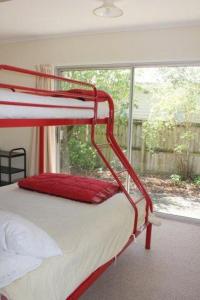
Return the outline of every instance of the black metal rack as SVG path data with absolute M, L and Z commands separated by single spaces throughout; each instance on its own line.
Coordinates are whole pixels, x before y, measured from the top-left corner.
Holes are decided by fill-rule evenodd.
M 12 175 L 18 173 L 22 172 L 24 173 L 24 177 L 26 177 L 26 150 L 23 148 L 16 148 L 9 151 L 0 150 L 0 186 L 2 186 L 7 185 L 12 183 Z M 13 158 L 17 158 L 18 157 L 23 157 L 23 168 L 17 168 L 12 166 L 12 162 Z M 4 158 L 8 159 L 8 161 L 7 165 L 2 165 L 2 158 Z M 8 176 L 8 180 L 7 181 L 3 180 L 2 179 L 2 174 L 6 174 Z

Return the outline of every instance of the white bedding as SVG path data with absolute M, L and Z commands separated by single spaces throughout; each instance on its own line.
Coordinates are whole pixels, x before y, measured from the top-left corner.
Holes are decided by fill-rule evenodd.
M 89 109 L 83 109 L 61 108 L 51 108 L 31 107 L 19 106 L 11 105 L 13 106 L 0 104 L 0 119 L 26 119 L 30 118 L 35 119 L 45 118 L 56 119 L 64 118 L 71 119 L 81 119 L 92 118 L 94 114 L 93 110 Z M 84 107 L 94 107 L 94 102 L 90 101 L 83 101 L 70 98 L 51 97 L 43 96 L 39 96 L 15 92 L 5 89 L 0 89 L 0 101 L 17 102 L 29 103 L 57 105 L 62 105 Z M 98 118 L 104 118 L 108 116 L 108 105 L 104 102 L 100 102 L 98 105 Z
M 99 205 L 86 204 L 21 189 L 15 184 L 0 188 L 0 208 L 6 210 L 19 214 L 44 229 L 57 242 L 64 254 L 64 256 L 48 258 L 35 270 L 29 273 L 22 278 L 17 280 L 5 288 L 0 290 L 0 294 L 4 294 L 10 300 L 65 300 L 81 282 L 89 276 L 93 271 L 116 255 L 123 247 L 126 243 L 132 231 L 133 223 L 133 209 L 124 195 L 120 193 L 114 196 L 107 201 Z M 139 226 L 143 224 L 145 216 L 145 203 L 141 202 L 139 206 Z

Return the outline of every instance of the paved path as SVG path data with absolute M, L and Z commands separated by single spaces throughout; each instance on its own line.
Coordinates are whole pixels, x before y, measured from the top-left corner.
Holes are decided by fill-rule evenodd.
M 176 215 L 200 219 L 200 196 L 199 194 L 199 198 L 195 197 L 186 197 L 174 195 L 160 194 L 152 194 L 152 196 L 154 204 L 154 209 L 157 211 Z

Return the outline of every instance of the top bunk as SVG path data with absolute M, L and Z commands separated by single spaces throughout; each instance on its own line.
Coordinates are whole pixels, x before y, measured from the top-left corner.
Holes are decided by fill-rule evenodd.
M 5 83 L 2 83 L 0 78 L 0 127 L 15 127 L 38 126 L 63 125 L 74 125 L 91 124 L 95 122 L 97 124 L 106 124 L 114 113 L 114 108 L 112 98 L 105 92 L 97 90 L 93 84 L 70 79 L 53 75 L 6 65 L 0 65 L 0 70 L 10 72 L 20 73 L 26 76 L 33 76 L 36 78 L 40 78 L 72 84 L 75 88 L 67 90 L 49 90 L 29 87 Z

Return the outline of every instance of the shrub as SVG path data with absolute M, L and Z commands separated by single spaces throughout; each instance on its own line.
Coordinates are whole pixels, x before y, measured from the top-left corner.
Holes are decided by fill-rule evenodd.
M 176 185 L 180 185 L 182 180 L 181 176 L 177 174 L 172 174 L 170 177 L 171 181 Z
M 196 176 L 195 176 L 193 180 L 194 184 L 198 185 L 199 187 L 200 185 L 200 175 Z
M 93 171 L 101 166 L 100 162 L 100 158 L 97 156 L 96 152 L 92 146 L 87 142 L 83 142 L 74 137 L 71 137 L 70 141 L 68 142 L 69 156 L 70 166 L 78 170 L 80 169 L 82 170 L 89 171 L 89 172 Z

